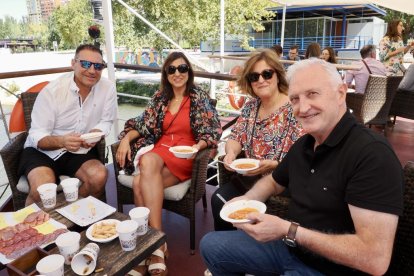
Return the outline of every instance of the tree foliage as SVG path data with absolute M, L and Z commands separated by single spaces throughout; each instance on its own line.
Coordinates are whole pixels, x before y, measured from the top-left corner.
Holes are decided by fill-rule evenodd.
M 90 39 L 87 31 L 89 26 L 92 25 L 93 21 L 92 9 L 88 0 L 72 0 L 65 5 L 58 7 L 53 13 L 49 20 L 51 20 L 51 24 L 54 24 L 61 40 L 59 44 L 65 48 L 75 48 L 84 41 Z
M 389 22 L 397 19 L 402 21 L 404 25 L 405 30 L 403 36 L 404 41 L 408 38 L 414 38 L 414 16 L 404 13 L 389 9 L 384 9 L 388 12 L 384 18 L 385 22 Z
M 199 45 L 201 41 L 212 40 L 218 43 L 220 35 L 220 1 L 202 0 L 175 0 L 171 1 L 161 0 L 144 1 L 140 0 L 127 0 L 126 3 L 136 11 L 177 43 L 191 47 Z M 248 48 L 249 33 L 252 29 L 259 31 L 265 29 L 260 21 L 270 19 L 274 14 L 266 9 L 275 5 L 273 2 L 260 0 L 225 0 L 225 35 L 239 38 L 242 42 L 243 47 Z M 133 50 L 148 47 L 153 47 L 159 50 L 165 48 L 174 47 L 167 40 L 163 38 L 139 19 L 133 15 L 124 7 L 115 1 L 113 2 L 114 24 L 115 39 L 117 45 L 123 45 Z

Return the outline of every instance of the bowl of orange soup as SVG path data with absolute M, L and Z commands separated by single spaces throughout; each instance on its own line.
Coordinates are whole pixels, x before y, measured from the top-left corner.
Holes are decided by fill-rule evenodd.
M 198 150 L 197 149 L 190 146 L 173 146 L 175 147 L 170 147 L 169 150 L 171 152 L 178 158 L 184 158 L 186 159 L 191 158 L 195 155 L 194 154 L 198 152 Z
M 237 159 L 233 161 L 230 165 L 230 167 L 238 173 L 240 174 L 244 174 L 259 167 L 259 160 L 247 158 L 243 158 L 241 159 Z

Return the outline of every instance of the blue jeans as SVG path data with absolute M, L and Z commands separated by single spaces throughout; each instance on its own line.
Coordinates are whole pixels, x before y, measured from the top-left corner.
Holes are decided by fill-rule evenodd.
M 280 240 L 263 243 L 258 242 L 244 232 L 237 229 L 237 231 L 227 231 L 211 232 L 204 236 L 200 244 L 200 251 L 205 263 L 210 271 L 214 276 L 224 276 L 252 274 L 256 276 L 263 275 L 324 275 L 302 263 L 294 254 L 291 254 L 287 246 Z

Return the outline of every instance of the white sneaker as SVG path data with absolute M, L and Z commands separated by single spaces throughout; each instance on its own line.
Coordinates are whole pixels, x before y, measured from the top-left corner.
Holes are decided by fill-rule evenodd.
M 204 273 L 204 276 L 213 276 L 211 272 L 207 269 L 206 269 Z

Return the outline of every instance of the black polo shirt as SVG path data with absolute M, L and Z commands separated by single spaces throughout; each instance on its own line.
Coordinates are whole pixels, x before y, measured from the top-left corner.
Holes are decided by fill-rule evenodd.
M 353 116 L 348 111 L 338 123 L 327 139 L 314 150 L 315 139 L 309 134 L 302 137 L 293 145 L 288 153 L 273 173 L 274 180 L 281 185 L 288 187 L 291 195 L 288 215 L 291 220 L 300 223 L 303 227 L 327 233 L 354 233 L 355 230 L 348 206 L 348 204 L 365 209 L 394 214 L 401 215 L 403 210 L 403 172 L 399 161 L 388 142 L 384 137 L 357 123 Z M 310 253 L 297 251 L 298 256 L 308 265 L 326 274 L 333 275 L 350 274 L 356 272 Z

